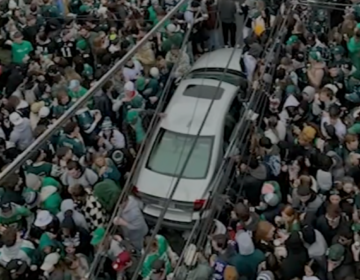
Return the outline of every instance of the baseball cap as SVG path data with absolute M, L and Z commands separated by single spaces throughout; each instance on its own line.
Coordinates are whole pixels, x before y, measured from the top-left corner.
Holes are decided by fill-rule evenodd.
M 38 114 L 40 118 L 45 118 L 49 116 L 50 112 L 50 111 L 49 107 L 44 107 L 46 106 L 42 107 L 39 111 Z
M 136 81 L 136 86 L 137 90 L 142 91 L 145 89 L 146 85 L 146 81 L 144 77 L 138 77 L 138 79 Z
M 328 253 L 328 259 L 330 259 L 332 261 L 340 261 L 342 257 L 343 257 L 345 253 L 345 249 L 343 245 L 336 243 L 338 244 L 334 244 L 329 248 Z
M 116 259 L 112 264 L 113 269 L 117 271 L 122 271 L 125 267 L 131 260 L 131 254 L 127 251 L 123 251 L 118 255 Z
M 97 245 L 100 244 L 104 237 L 105 237 L 105 234 L 106 230 L 102 227 L 101 227 L 97 228 L 97 229 L 93 231 L 92 236 L 91 242 L 89 242 L 93 245 Z
M 34 224 L 37 227 L 43 227 L 48 225 L 52 222 L 53 218 L 49 211 L 46 210 L 42 210 L 37 213 L 36 218 Z
M 60 256 L 58 253 L 49 253 L 45 258 L 43 264 L 42 264 L 40 269 L 44 271 L 48 271 L 50 270 L 59 262 Z
M 130 81 L 129 81 L 125 83 L 124 87 L 125 91 L 133 91 L 135 90 L 134 83 Z
M 21 115 L 19 113 L 15 112 L 14 112 L 10 114 L 9 119 L 11 123 L 15 126 L 17 126 L 23 123 L 23 119 Z

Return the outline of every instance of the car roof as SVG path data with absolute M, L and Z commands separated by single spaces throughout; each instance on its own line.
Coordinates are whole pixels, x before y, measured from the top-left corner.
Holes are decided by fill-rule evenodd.
M 225 69 L 230 59 L 230 63 L 227 69 L 243 72 L 240 66 L 239 62 L 242 55 L 242 49 L 238 49 L 234 50 L 234 48 L 224 48 L 211 52 L 207 53 L 201 56 L 196 62 L 191 69 L 191 71 L 198 69 L 209 68 L 218 68 Z
M 222 82 L 218 91 L 219 81 L 203 79 L 186 79 L 181 82 L 177 88 L 166 110 L 166 117 L 161 121 L 160 126 L 168 130 L 184 134 L 197 135 L 207 111 L 213 98 L 201 98 L 184 95 L 184 92 L 192 85 L 203 86 L 208 93 L 212 86 L 213 87 L 212 92 L 222 92 L 220 99 L 216 98 L 213 104 L 204 126 L 201 132 L 201 135 L 206 136 L 212 136 L 217 135 L 221 130 L 221 126 L 226 114 L 219 114 L 219 112 L 227 112 L 236 92 L 237 88 L 235 86 Z M 209 94 L 213 96 L 211 92 Z

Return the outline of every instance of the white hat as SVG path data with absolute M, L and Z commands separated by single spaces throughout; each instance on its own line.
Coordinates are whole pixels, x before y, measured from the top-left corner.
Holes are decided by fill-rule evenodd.
M 45 210 L 42 210 L 38 212 L 36 216 L 36 221 L 35 219 L 34 225 L 37 227 L 44 227 L 48 225 L 52 222 L 53 218 L 49 211 Z
M 174 33 L 179 31 L 180 30 L 180 26 L 172 24 L 168 24 L 166 28 L 169 33 Z
M 50 113 L 50 109 L 47 107 L 43 107 L 39 110 L 38 114 L 40 118 L 44 118 L 48 117 Z
M 135 89 L 134 83 L 130 81 L 126 82 L 124 87 L 125 91 L 134 91 Z
M 19 113 L 15 112 L 14 112 L 10 114 L 9 119 L 11 123 L 15 126 L 17 126 L 23 123 L 23 119 Z
M 160 72 L 159 74 L 159 69 L 156 67 L 152 67 L 150 70 L 150 74 L 152 77 L 156 79 L 159 78 Z
M 60 259 L 60 255 L 59 254 L 55 252 L 56 253 L 51 253 L 46 256 L 40 269 L 46 272 L 47 272 L 54 268 L 54 266 L 58 263 Z

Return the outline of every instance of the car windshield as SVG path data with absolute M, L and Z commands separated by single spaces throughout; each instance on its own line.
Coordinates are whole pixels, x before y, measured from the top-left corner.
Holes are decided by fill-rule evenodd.
M 237 87 L 240 86 L 245 83 L 246 85 L 247 81 L 246 78 L 243 73 L 228 69 L 224 74 L 224 69 L 218 68 L 208 68 L 204 69 L 198 69 L 194 70 L 189 74 L 188 78 L 199 79 L 212 79 L 225 82 L 233 85 Z
M 190 135 L 177 133 L 161 128 L 151 152 L 146 167 L 152 171 L 162 174 L 172 176 L 178 176 L 182 169 L 196 138 L 196 135 Z M 196 140 L 196 144 L 184 172 L 182 178 L 191 179 L 202 179 L 206 178 L 211 159 L 214 136 L 201 136 Z

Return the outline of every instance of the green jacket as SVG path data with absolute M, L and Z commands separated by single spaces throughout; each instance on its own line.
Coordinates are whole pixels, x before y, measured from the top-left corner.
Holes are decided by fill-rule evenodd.
M 182 43 L 184 38 L 182 33 L 178 32 L 173 34 L 163 41 L 163 42 L 161 46 L 161 50 L 166 53 L 171 50 L 171 49 L 173 45 L 179 47 L 181 47 Z
M 68 135 L 64 134 L 59 137 L 58 147 L 69 147 L 78 158 L 80 158 L 85 154 L 86 150 L 86 149 L 83 143 L 81 143 L 78 139 L 69 137 Z
M 75 102 L 71 101 L 68 104 L 62 105 L 59 104 L 59 105 L 53 107 L 53 117 L 57 118 L 61 117 L 64 113 L 66 111 L 75 104 L 73 103 Z
M 139 93 L 146 98 L 155 96 L 159 98 L 157 99 L 160 99 L 162 92 L 158 80 L 151 78 L 147 78 L 146 80 L 145 78 L 145 83 L 144 88 L 138 89 Z
M 40 190 L 41 206 L 42 209 L 48 210 L 51 214 L 55 215 L 59 213 L 62 200 L 60 194 L 59 195 L 60 187 L 60 183 L 54 179 L 50 177 L 45 177 L 42 181 L 42 186 Z
M 114 181 L 109 179 L 105 179 L 94 186 L 94 189 L 93 194 L 97 199 L 102 206 L 108 213 L 112 213 L 115 207 L 120 196 L 122 190 L 118 184 Z
M 30 210 L 25 207 L 17 205 L 13 203 L 11 203 L 12 208 L 12 212 L 13 213 L 9 214 L 7 212 L 5 216 L 0 210 L 0 223 L 1 225 L 10 226 L 16 226 L 17 228 L 21 228 L 23 219 L 26 218 L 31 215 L 31 214 Z

